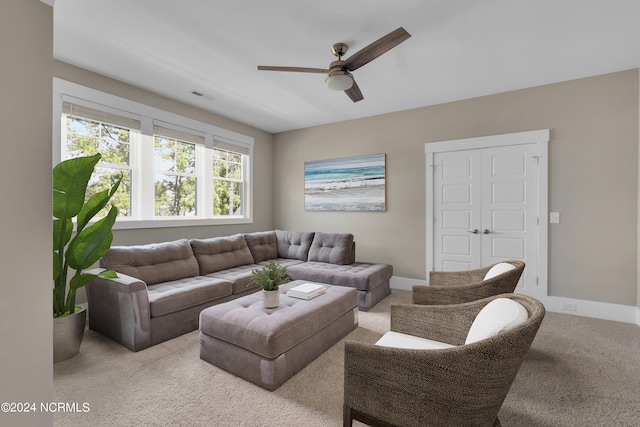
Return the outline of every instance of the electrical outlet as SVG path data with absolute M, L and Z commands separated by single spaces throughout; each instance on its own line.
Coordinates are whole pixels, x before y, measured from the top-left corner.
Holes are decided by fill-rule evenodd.
M 577 309 L 577 303 L 563 302 L 561 308 L 565 311 L 576 311 Z

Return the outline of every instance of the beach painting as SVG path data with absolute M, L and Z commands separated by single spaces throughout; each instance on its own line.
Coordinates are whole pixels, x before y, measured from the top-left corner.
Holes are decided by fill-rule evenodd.
M 305 162 L 304 166 L 305 188 L 305 210 L 314 211 L 385 211 L 385 154 L 361 156 Z

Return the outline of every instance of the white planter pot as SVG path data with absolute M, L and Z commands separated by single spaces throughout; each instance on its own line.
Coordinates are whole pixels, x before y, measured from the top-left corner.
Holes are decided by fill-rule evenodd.
M 275 290 L 276 291 L 268 291 L 262 290 L 263 295 L 263 299 L 264 307 L 267 308 L 274 308 L 278 307 L 279 303 L 279 291 Z
M 58 317 L 53 319 L 53 347 L 54 364 L 69 359 L 78 354 L 83 337 L 86 319 L 86 308 L 82 308 L 81 310 L 69 315 Z

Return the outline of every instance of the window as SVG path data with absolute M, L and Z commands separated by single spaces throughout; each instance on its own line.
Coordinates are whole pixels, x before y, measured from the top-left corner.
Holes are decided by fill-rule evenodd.
M 214 149 L 213 163 L 214 215 L 233 215 L 242 214 L 243 185 L 242 176 L 242 159 L 240 154 L 228 151 Z
M 240 223 L 251 223 L 251 159 L 253 139 L 236 133 L 64 81 L 54 78 L 54 91 L 61 103 L 53 105 L 60 114 L 59 129 L 54 122 L 54 135 L 60 135 L 59 141 L 54 143 L 54 164 L 68 158 L 101 153 L 103 158 L 96 168 L 89 190 L 91 194 L 107 188 L 122 174 L 124 180 L 112 201 L 119 209 L 119 217 L 114 228 L 133 228 Z
M 118 190 L 111 200 L 118 207 L 120 216 L 129 216 L 131 212 L 131 167 L 130 163 L 131 141 L 139 136 L 139 122 L 88 108 L 84 108 L 65 102 L 63 106 L 62 140 L 65 145 L 66 158 L 71 158 L 90 155 L 100 152 L 102 156 L 102 160 L 96 168 L 87 192 L 89 197 L 111 187 L 121 174 L 123 179 Z M 103 216 L 108 212 L 109 206 L 103 208 Z
M 178 217 L 196 216 L 197 206 L 196 144 L 185 140 L 179 135 L 172 137 L 173 131 L 157 126 L 154 129 L 154 164 L 155 216 Z

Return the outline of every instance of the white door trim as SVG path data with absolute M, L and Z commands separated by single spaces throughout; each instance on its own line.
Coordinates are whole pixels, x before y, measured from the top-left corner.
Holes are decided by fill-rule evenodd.
M 506 146 L 535 143 L 538 147 L 538 220 L 539 224 L 537 240 L 538 254 L 538 288 L 536 293 L 539 299 L 544 302 L 548 294 L 548 155 L 549 129 L 539 130 L 445 141 L 425 143 L 426 163 L 426 229 L 427 255 L 426 264 L 427 268 L 426 275 L 428 283 L 429 271 L 433 270 L 434 200 L 433 175 L 434 157 L 436 153 Z

